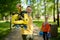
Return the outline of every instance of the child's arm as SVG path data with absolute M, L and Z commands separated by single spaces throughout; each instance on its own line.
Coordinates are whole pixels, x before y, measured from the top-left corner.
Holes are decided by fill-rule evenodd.
M 24 19 L 22 20 L 14 21 L 14 24 L 27 24 L 28 22 L 28 15 L 26 14 L 24 14 Z

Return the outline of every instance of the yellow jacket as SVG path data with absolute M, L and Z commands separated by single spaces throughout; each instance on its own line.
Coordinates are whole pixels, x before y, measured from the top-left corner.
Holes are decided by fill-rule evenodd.
M 32 18 L 30 17 L 27 18 L 29 19 L 27 25 L 27 29 L 25 29 L 21 28 L 21 33 L 24 35 L 29 35 L 33 34 L 33 29 L 32 22 Z
M 25 29 L 21 28 L 21 34 L 26 35 L 34 33 L 33 32 L 32 20 L 32 17 L 30 16 L 27 15 L 29 14 L 24 14 L 24 19 L 23 17 L 24 20 L 12 21 L 13 24 L 26 24 L 27 25 L 27 29 Z M 17 15 L 16 14 L 14 18 L 12 18 L 13 20 L 17 19 Z
M 14 21 L 18 19 L 18 14 L 14 14 L 16 15 L 12 15 L 11 18 L 11 23 L 14 24 Z

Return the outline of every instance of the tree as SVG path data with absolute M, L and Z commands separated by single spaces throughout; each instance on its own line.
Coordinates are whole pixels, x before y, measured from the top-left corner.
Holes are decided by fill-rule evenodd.
M 58 1 L 60 0 L 57 0 L 57 24 L 59 27 L 59 14 L 58 5 Z
M 5 16 L 10 15 L 10 11 L 16 10 L 16 5 L 19 1 L 20 3 L 20 0 L 0 0 L 0 13 L 2 17 L 3 20 L 3 16 Z M 6 12 L 7 15 L 5 15 Z

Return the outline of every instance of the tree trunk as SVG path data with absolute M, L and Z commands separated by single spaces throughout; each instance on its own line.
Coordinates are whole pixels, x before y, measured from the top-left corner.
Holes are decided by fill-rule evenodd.
M 46 16 L 46 0 L 44 0 L 44 4 L 45 8 L 43 9 L 45 9 L 44 14 L 45 12 L 45 18 Z
M 53 10 L 54 8 L 53 13 L 53 21 L 55 22 L 56 21 L 55 18 L 55 0 L 54 1 L 54 6 Z
M 57 0 L 57 23 L 59 27 L 59 14 L 58 5 L 58 1 L 60 0 Z

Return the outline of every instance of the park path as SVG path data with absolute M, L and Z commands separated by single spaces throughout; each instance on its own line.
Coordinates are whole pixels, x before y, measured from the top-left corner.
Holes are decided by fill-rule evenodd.
M 4 39 L 7 40 L 22 40 L 22 38 L 20 34 L 20 30 L 19 29 L 15 29 Z M 35 30 L 34 35 L 34 40 L 42 40 L 44 39 L 40 36 L 38 34 L 39 31 L 37 27 L 34 27 L 34 32 Z
M 20 30 L 19 29 L 16 29 L 12 30 L 12 32 L 4 39 L 7 40 L 22 40 L 20 33 Z

